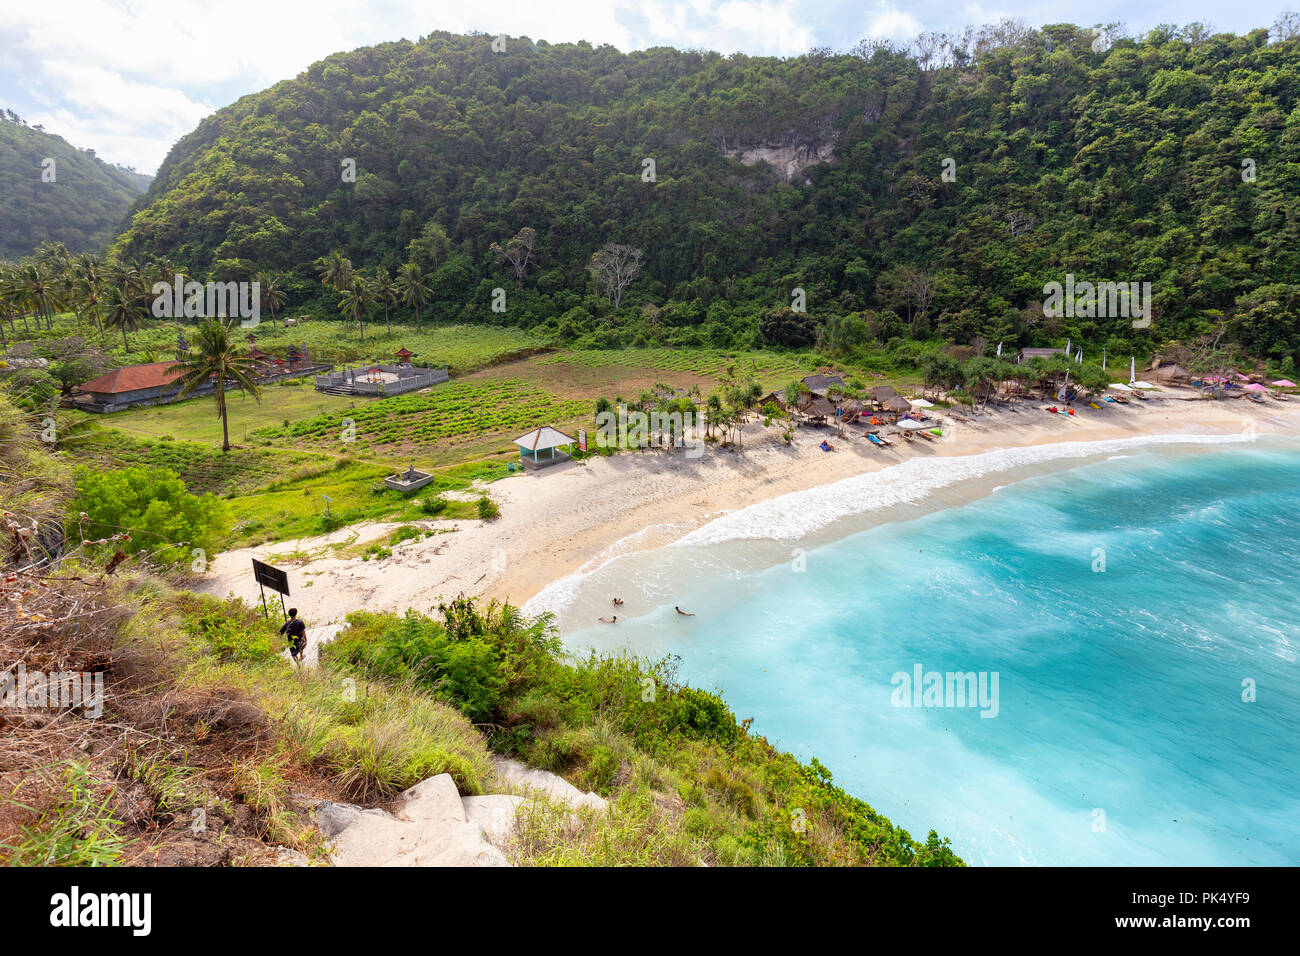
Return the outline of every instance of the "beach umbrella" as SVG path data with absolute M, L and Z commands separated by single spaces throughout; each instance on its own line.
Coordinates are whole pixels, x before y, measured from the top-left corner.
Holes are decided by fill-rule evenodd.
M 1135 357 L 1131 357 L 1130 374 L 1130 385 L 1134 383 L 1136 379 L 1135 374 Z
M 914 399 L 909 401 L 913 407 L 924 408 L 929 408 L 934 407 L 934 403 L 924 399 Z
M 1274 381 L 1272 384 L 1277 387 L 1292 388 L 1297 387 L 1295 383 L 1289 380 L 1284 379 L 1282 380 Z
M 895 427 L 905 430 L 916 430 L 925 428 L 926 426 L 919 422 L 909 419 L 902 419 L 895 423 Z
M 1104 347 L 1103 352 L 1103 361 L 1102 366 L 1104 372 L 1107 366 L 1106 351 Z
M 997 356 L 1001 358 L 1003 343 L 999 342 L 997 349 Z
M 1250 383 L 1243 386 L 1243 390 L 1255 392 L 1267 392 L 1268 389 L 1263 384 L 1254 383 Z
M 1125 392 L 1132 392 L 1133 390 L 1131 387 L 1122 383 L 1112 383 L 1109 387 L 1114 390 Z

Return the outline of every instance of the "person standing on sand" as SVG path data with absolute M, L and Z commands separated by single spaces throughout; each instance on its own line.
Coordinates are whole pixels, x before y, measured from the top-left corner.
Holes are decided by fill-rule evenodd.
M 306 645 L 306 630 L 304 622 L 297 617 L 297 608 L 290 608 L 288 612 L 289 616 L 280 629 L 280 635 L 287 635 L 290 640 L 290 652 L 292 660 L 298 664 L 302 663 L 301 657 Z

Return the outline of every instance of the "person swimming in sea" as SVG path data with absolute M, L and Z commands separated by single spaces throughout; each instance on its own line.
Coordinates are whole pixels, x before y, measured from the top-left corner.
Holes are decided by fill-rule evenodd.
M 612 601 L 614 606 L 621 606 L 625 603 L 620 597 L 614 597 Z
M 695 616 L 695 613 L 689 613 L 684 611 L 679 607 L 675 606 L 675 609 L 678 614 L 682 616 Z
M 603 623 L 608 623 L 612 624 L 617 622 L 617 617 L 616 615 L 609 618 L 602 617 L 597 620 Z

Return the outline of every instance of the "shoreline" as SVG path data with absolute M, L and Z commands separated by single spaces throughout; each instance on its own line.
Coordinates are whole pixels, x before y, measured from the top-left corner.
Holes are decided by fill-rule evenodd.
M 341 623 L 351 610 L 435 612 L 439 602 L 463 593 L 539 609 L 538 596 L 586 575 L 617 557 L 673 544 L 715 520 L 786 495 L 820 489 L 911 461 L 961 459 L 989 452 L 1053 445 L 1182 436 L 1183 442 L 1245 440 L 1254 435 L 1300 433 L 1300 400 L 1259 406 L 1240 400 L 1202 401 L 1168 388 L 1145 404 L 1078 409 L 1075 416 L 1052 415 L 1036 402 L 960 420 L 940 421 L 945 438 L 933 442 L 896 440 L 892 448 L 879 449 L 862 438 L 838 439 L 831 428 L 796 427 L 793 447 L 780 442 L 778 426 L 746 425 L 743 453 L 709 446 L 698 460 L 654 449 L 593 458 L 493 482 L 487 489 L 501 507 L 501 517 L 489 524 L 475 520 L 406 522 L 440 533 L 394 546 L 391 558 L 367 561 L 336 556 L 329 545 L 343 541 L 360 543 L 383 538 L 397 523 L 363 523 L 318 537 L 261 545 L 218 554 L 198 587 L 219 596 L 231 592 L 252 603 L 260 603 L 249 560 L 256 557 L 288 570 L 292 602 L 312 624 Z M 969 491 L 970 478 L 958 477 L 942 487 Z M 823 453 L 817 444 L 826 437 L 837 450 Z M 1081 461 L 1087 452 L 1052 461 Z

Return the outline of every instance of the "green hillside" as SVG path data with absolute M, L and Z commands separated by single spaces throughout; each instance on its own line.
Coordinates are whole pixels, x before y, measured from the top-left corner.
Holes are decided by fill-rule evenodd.
M 1300 86 L 1300 41 L 1269 42 L 1268 31 L 1216 36 L 1197 25 L 1098 42 L 1094 31 L 1067 25 L 1026 31 L 1005 25 L 939 47 L 926 62 L 883 46 L 781 59 L 654 49 L 625 55 L 612 47 L 508 40 L 504 53 L 492 53 L 489 37 L 440 34 L 332 55 L 298 77 L 221 109 L 175 146 L 116 248 L 125 255 L 170 257 L 194 270 L 236 276 L 269 267 L 295 271 L 300 295 L 322 295 L 313 260 L 338 250 L 360 269 L 395 269 L 412 258 L 430 272 L 434 312 L 442 319 L 544 325 L 568 340 L 607 347 L 641 343 L 740 347 L 936 338 L 981 346 L 981 339 L 1029 346 L 1066 339 L 1139 351 L 1227 326 L 1231 337 L 1285 369 L 1300 350 L 1297 224 L 1300 220 L 1300 138 L 1295 113 Z M 1083 280 L 1153 283 L 1155 325 L 1135 331 L 1129 318 L 1043 318 L 1043 286 L 1069 272 Z M 639 247 L 646 263 L 615 310 L 588 270 L 593 252 L 610 241 Z M 531 255 L 517 272 L 492 251 L 526 227 L 537 231 Z M 785 312 L 795 287 L 805 289 L 808 314 Z M 506 313 L 490 310 L 495 287 L 509 291 Z M 355 183 L 341 176 L 344 160 L 356 160 Z M 646 158 L 655 160 L 655 182 L 643 177 Z M 428 228 L 426 248 L 407 249 Z M 777 164 L 741 164 L 763 154 Z
M 0 110 L 0 259 L 21 257 L 33 253 L 42 242 L 61 242 L 72 252 L 101 250 L 117 232 L 131 203 L 147 188 L 151 177 L 106 163 L 96 157 L 93 150 L 79 150 L 60 137 L 25 124 L 12 112 Z

